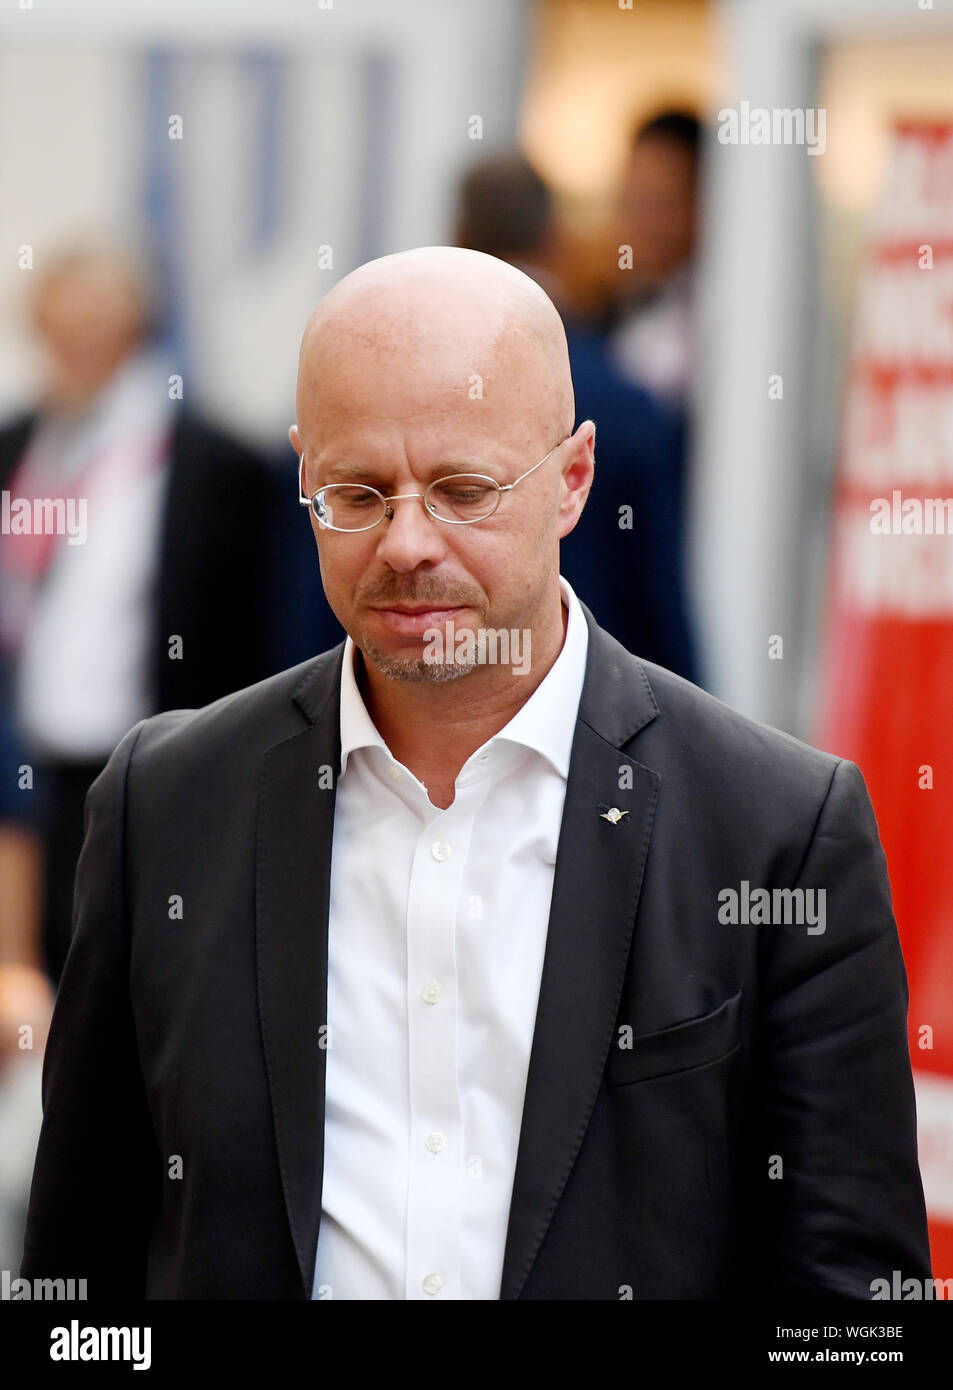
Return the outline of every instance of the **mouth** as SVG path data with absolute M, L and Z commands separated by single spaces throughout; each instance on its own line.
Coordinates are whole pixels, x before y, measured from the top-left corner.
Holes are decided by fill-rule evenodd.
M 405 635 L 416 635 L 447 622 L 468 611 L 466 607 L 440 608 L 403 604 L 377 608 L 372 610 L 388 628 L 397 633 Z

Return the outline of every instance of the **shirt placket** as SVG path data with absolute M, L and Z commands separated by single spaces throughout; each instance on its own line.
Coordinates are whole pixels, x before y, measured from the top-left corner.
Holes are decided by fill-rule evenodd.
M 406 1299 L 457 1299 L 461 1296 L 460 1259 L 464 1166 L 462 1110 L 458 1086 L 457 1028 L 458 1001 L 454 935 L 460 900 L 466 888 L 466 865 L 476 811 L 486 790 L 473 785 L 457 791 L 452 806 L 433 815 L 419 836 L 413 860 L 407 910 L 407 997 L 410 1115 L 406 1249 Z

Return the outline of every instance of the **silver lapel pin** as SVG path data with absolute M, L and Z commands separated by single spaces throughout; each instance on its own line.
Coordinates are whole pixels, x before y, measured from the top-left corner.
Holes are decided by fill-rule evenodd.
M 623 817 L 629 814 L 627 810 L 616 808 L 618 807 L 611 807 L 601 813 L 601 817 L 614 825 L 619 823 Z

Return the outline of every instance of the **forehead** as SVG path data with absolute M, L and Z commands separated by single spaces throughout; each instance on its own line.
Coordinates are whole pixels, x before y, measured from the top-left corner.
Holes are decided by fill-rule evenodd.
M 431 431 L 415 436 L 412 430 L 394 434 L 356 433 L 350 437 L 338 435 L 322 443 L 320 439 L 308 458 L 313 474 L 322 482 L 366 481 L 375 484 L 402 476 L 411 476 L 422 483 L 455 472 L 478 472 L 502 479 L 516 451 L 504 441 L 494 438 L 448 431 Z
M 322 376 L 299 418 L 304 414 L 304 442 L 310 462 L 323 468 L 336 464 L 360 464 L 369 468 L 436 467 L 447 461 L 461 463 L 463 472 L 506 455 L 531 434 L 533 417 L 494 366 L 485 376 L 472 361 L 459 364 L 445 362 L 422 374 L 403 362 L 398 371 L 338 372 L 333 380 Z
M 489 470 L 493 461 L 523 455 L 539 434 L 546 434 L 554 381 L 559 375 L 549 362 L 544 341 L 512 318 L 502 323 L 497 313 L 456 315 L 451 295 L 436 312 L 432 303 L 402 303 L 400 313 L 332 315 L 305 338 L 299 367 L 297 405 L 299 427 L 311 467 L 350 463 L 376 468 L 436 468 L 446 462 L 458 462 L 464 471 Z
M 437 424 L 467 434 L 480 430 L 482 421 L 502 419 L 512 410 L 515 382 L 499 362 L 475 354 L 395 352 L 386 356 L 372 354 L 360 355 L 351 351 L 347 358 L 325 365 L 299 383 L 299 415 L 311 416 L 322 431 L 373 430 L 397 421 L 407 428 L 425 432 Z
M 325 416 L 366 418 L 439 411 L 502 416 L 512 410 L 517 397 L 526 401 L 545 391 L 547 373 L 541 344 L 528 338 L 517 320 L 502 324 L 494 314 L 481 319 L 455 313 L 452 304 L 444 303 L 438 314 L 430 304 L 424 307 L 405 305 L 402 312 L 358 317 L 339 315 L 318 327 L 303 343 L 298 380 L 298 416 L 311 409 Z

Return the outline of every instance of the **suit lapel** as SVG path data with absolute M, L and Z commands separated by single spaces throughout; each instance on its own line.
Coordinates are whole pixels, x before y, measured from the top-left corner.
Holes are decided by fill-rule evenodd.
M 256 938 L 259 1012 L 278 1154 L 286 1205 L 306 1298 L 311 1296 L 321 1205 L 323 1161 L 326 1050 L 321 1025 L 326 1022 L 328 925 L 331 847 L 340 744 L 337 700 L 343 643 L 314 663 L 293 697 L 313 723 L 265 751 L 260 785 L 256 885 Z M 321 768 L 330 768 L 332 786 L 322 786 Z
M 580 1147 L 602 1078 L 619 1004 L 660 783 L 658 775 L 620 752 L 621 746 L 658 713 L 642 665 L 596 625 L 589 610 L 583 605 L 589 629 L 587 672 L 574 737 L 554 879 L 552 902 L 525 1097 L 502 1275 L 500 1299 L 518 1299 L 543 1240 Z M 603 817 L 612 807 L 627 813 L 614 822 Z

